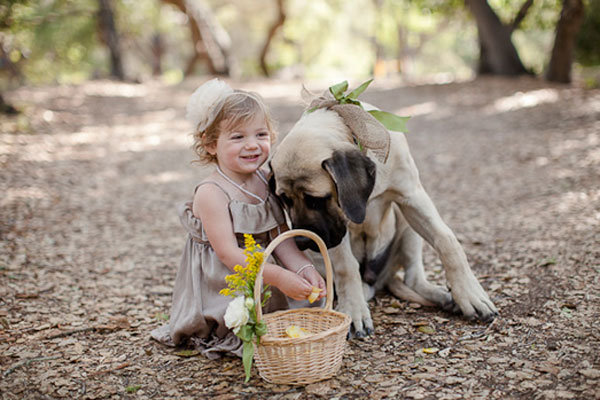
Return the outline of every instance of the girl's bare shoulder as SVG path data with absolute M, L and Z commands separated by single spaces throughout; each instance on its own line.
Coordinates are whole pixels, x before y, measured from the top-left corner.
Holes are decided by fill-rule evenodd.
M 195 215 L 199 215 L 201 210 L 214 210 L 227 207 L 230 200 L 230 197 L 223 187 L 224 186 L 220 181 L 217 176 L 210 175 L 200 182 L 196 188 L 193 200 L 193 211 Z

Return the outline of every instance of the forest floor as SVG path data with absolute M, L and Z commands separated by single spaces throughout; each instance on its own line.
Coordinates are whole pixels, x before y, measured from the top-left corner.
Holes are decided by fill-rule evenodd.
M 265 383 L 254 368 L 250 383 L 244 384 L 241 360 L 228 357 L 213 362 L 200 356 L 184 357 L 150 339 L 149 332 L 167 319 L 171 302 L 171 291 L 185 238 L 176 213 L 175 205 L 188 199 L 206 170 L 191 164 L 190 127 L 184 117 L 185 103 L 200 80 L 169 86 L 158 83 L 132 84 L 98 81 L 70 87 L 22 88 L 4 93 L 5 98 L 23 111 L 19 117 L 0 117 L 0 394 L 1 399 L 194 398 L 236 399 L 391 398 L 438 399 L 600 399 L 600 91 L 552 84 L 531 78 L 485 78 L 468 82 L 397 87 L 392 81 L 377 82 L 361 97 L 387 111 L 411 116 L 407 137 L 423 183 L 444 218 L 464 246 L 474 272 L 502 314 L 490 325 L 467 321 L 459 316 L 402 302 L 383 292 L 370 303 L 376 333 L 371 338 L 350 340 L 340 371 L 334 378 L 307 386 L 290 386 Z M 300 82 L 254 81 L 232 84 L 260 92 L 271 106 L 284 134 L 301 115 Z M 432 281 L 445 284 L 441 264 L 430 247 L 424 250 L 427 274 Z M 308 85 L 317 92 L 326 85 Z

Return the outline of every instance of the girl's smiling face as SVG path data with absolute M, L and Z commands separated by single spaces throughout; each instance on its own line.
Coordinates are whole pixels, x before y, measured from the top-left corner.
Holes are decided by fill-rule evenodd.
M 253 173 L 266 161 L 270 153 L 271 143 L 270 133 L 268 129 L 264 115 L 259 113 L 245 124 L 232 128 L 227 128 L 227 121 L 220 122 L 223 128 L 216 142 L 207 149 L 210 154 L 216 155 L 219 166 L 223 172 L 232 178 L 238 177 L 244 178 L 248 175 Z

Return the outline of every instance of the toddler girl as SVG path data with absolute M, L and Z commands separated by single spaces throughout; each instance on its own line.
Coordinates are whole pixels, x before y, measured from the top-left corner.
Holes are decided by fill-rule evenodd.
M 192 202 L 184 204 L 179 210 L 180 220 L 189 234 L 175 283 L 169 324 L 154 330 L 151 337 L 170 346 L 185 344 L 193 346 L 209 358 L 216 358 L 227 352 L 242 356 L 242 342 L 225 325 L 223 316 L 231 298 L 219 294 L 220 290 L 226 287 L 225 276 L 232 273 L 235 265 L 245 265 L 243 233 L 250 233 L 263 248 L 279 233 L 287 229 L 283 212 L 277 200 L 269 191 L 265 172 L 260 168 L 267 159 L 275 139 L 273 124 L 265 105 L 257 94 L 240 90 L 234 90 L 221 80 L 213 79 L 200 86 L 192 95 L 187 106 L 187 117 L 194 125 L 194 149 L 200 161 L 216 164 L 216 169 L 196 187 Z M 297 300 L 308 299 L 313 286 L 321 288 L 320 298 L 326 295 L 324 281 L 306 256 L 297 248 L 293 239 L 287 239 L 274 250 L 275 258 L 288 269 L 269 262 L 264 265 L 263 282 L 272 286 L 272 296 L 268 302 L 265 312 L 288 308 L 287 297 Z

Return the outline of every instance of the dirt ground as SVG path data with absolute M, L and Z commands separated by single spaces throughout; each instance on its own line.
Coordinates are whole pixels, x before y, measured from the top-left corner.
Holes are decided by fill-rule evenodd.
M 383 398 L 445 399 L 600 399 L 600 91 L 553 85 L 531 78 L 487 78 L 469 82 L 399 87 L 390 81 L 375 82 L 362 99 L 397 114 L 410 115 L 408 139 L 424 185 L 444 218 L 462 242 L 475 273 L 502 313 L 491 325 L 471 322 L 455 315 L 402 302 L 383 292 L 370 304 L 377 332 L 367 339 L 350 341 L 341 369 L 335 378 L 306 386 L 288 386 L 265 383 L 254 369 L 251 381 L 244 385 L 241 360 L 230 357 L 212 362 L 200 356 L 184 357 L 150 339 L 148 332 L 166 320 L 169 311 L 171 290 L 185 238 L 174 207 L 188 198 L 204 170 L 191 164 L 190 127 L 183 117 L 187 97 L 200 81 L 187 81 L 171 88 L 160 83 L 128 84 L 100 81 L 72 87 L 24 88 L 4 93 L 5 98 L 24 111 L 20 117 L 0 117 L 0 391 L 2 399 L 109 398 L 326 399 Z M 253 81 L 233 85 L 259 91 L 271 106 L 284 134 L 301 114 L 300 82 Z M 434 282 L 445 283 L 441 264 L 429 246 L 424 250 L 427 274 Z M 308 88 L 318 91 L 327 85 L 314 84 Z

